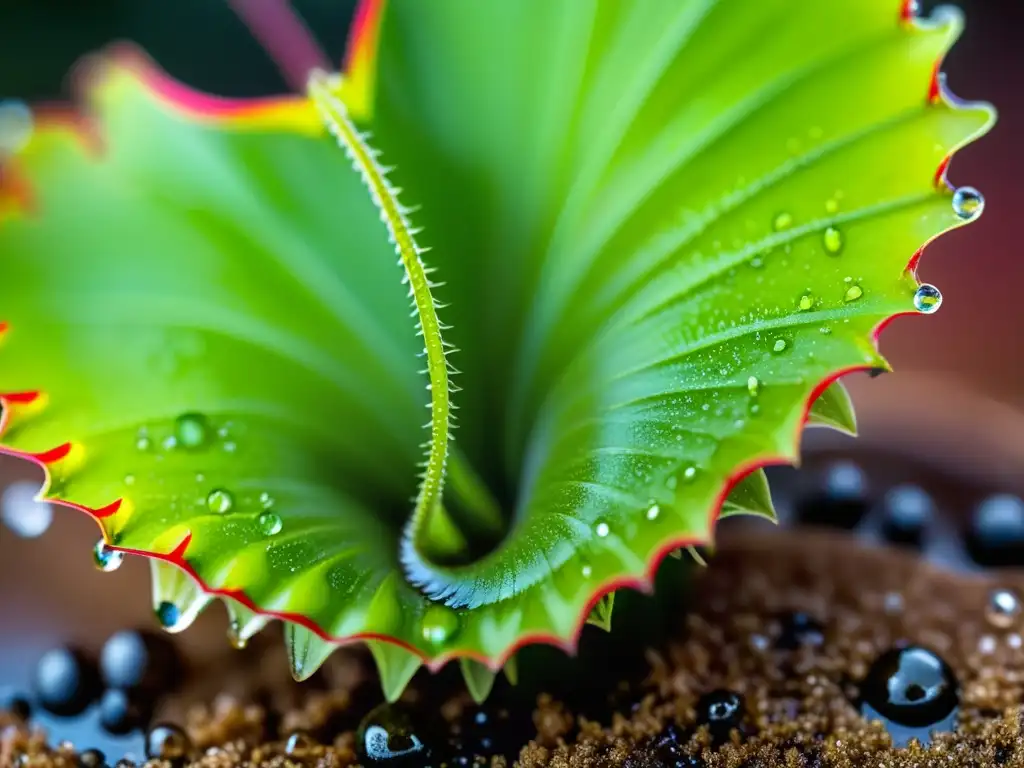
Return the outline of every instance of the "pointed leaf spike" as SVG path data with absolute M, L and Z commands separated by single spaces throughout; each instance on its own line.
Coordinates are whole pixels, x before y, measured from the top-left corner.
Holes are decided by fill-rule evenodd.
M 609 592 L 601 598 L 591 611 L 587 619 L 587 623 L 598 627 L 606 631 L 611 631 L 611 623 L 614 604 L 615 592 Z
M 503 671 L 510 684 L 514 686 L 518 684 L 518 658 L 514 655 L 507 659 L 503 667 Z
M 377 664 L 382 690 L 385 698 L 389 703 L 393 703 L 399 699 L 407 685 L 421 665 L 421 661 L 419 657 L 394 644 L 380 641 L 367 641 L 366 643 Z
M 807 420 L 808 426 L 825 426 L 853 436 L 857 434 L 857 426 L 853 403 L 848 392 L 843 384 L 839 381 L 835 381 L 814 401 L 808 413 Z
M 497 674 L 487 666 L 470 658 L 460 658 L 460 664 L 461 670 L 468 689 L 472 697 L 477 704 L 481 704 L 489 695 L 493 687 Z
M 723 504 L 720 513 L 720 518 L 738 515 L 751 515 L 761 517 L 775 523 L 777 519 L 773 504 L 768 480 L 764 471 L 759 469 L 752 472 L 736 483 Z
M 188 628 L 209 603 L 212 597 L 205 593 L 188 573 L 176 565 L 162 560 L 150 559 L 152 582 L 152 602 L 154 613 L 161 627 L 169 633 L 178 633 Z
M 286 624 L 285 639 L 292 677 L 300 683 L 312 676 L 323 664 L 331 653 L 337 648 L 338 644 L 328 642 L 312 631 L 300 625 L 290 622 Z
M 228 614 L 229 622 L 227 632 L 229 641 L 234 648 L 239 649 L 245 648 L 249 640 L 266 626 L 269 621 L 268 617 L 260 615 L 235 600 L 225 599 L 224 604 Z

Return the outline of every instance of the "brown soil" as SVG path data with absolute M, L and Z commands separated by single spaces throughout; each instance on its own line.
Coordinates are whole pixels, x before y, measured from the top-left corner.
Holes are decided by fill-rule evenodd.
M 516 760 L 524 768 L 671 768 L 690 765 L 711 768 L 905 768 L 1024 767 L 1024 649 L 1024 612 L 1009 621 L 993 622 L 985 612 L 993 586 L 1012 588 L 1024 596 L 1024 575 L 973 577 L 942 572 L 913 556 L 886 549 L 859 549 L 848 535 L 816 533 L 778 534 L 758 528 L 726 542 L 699 582 L 695 602 L 674 640 L 646 652 L 647 679 L 624 682 L 617 714 L 589 721 L 566 700 L 540 695 Z M 168 702 L 158 716 L 182 724 L 192 744 L 191 758 L 177 763 L 222 768 L 239 765 L 344 767 L 357 762 L 355 725 L 367 710 L 367 690 L 373 673 L 357 650 L 336 653 L 323 672 L 320 688 L 296 689 L 286 686 L 261 697 L 208 695 L 205 705 L 179 699 Z M 862 719 L 855 704 L 859 682 L 876 656 L 903 642 L 927 646 L 947 661 L 960 683 L 959 721 L 955 733 L 938 734 L 927 744 L 894 749 L 883 724 Z M 0 767 L 79 766 L 72 745 L 53 745 L 11 717 L 0 713 Z M 726 743 L 714 743 L 706 727 L 696 727 L 696 703 L 703 694 L 723 687 L 743 696 L 745 718 Z M 420 675 L 402 702 L 413 711 L 439 711 L 450 729 L 470 704 L 464 693 L 449 694 L 438 704 L 438 681 Z M 822 644 L 787 650 L 777 648 L 781 614 L 796 610 L 812 615 L 824 628 Z M 262 669 L 278 668 L 279 644 L 269 650 Z M 479 759 L 460 763 L 459 768 L 489 762 Z M 492 767 L 502 768 L 506 758 L 493 757 Z M 224 680 L 240 673 L 224 671 Z

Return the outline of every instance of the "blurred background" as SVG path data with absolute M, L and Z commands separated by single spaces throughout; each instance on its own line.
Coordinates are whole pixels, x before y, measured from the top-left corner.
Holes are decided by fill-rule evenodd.
M 1024 328 L 1024 267 L 1020 231 L 1024 207 L 1024 148 L 1024 3 L 1020 0 L 960 0 L 967 19 L 966 31 L 945 64 L 950 89 L 965 99 L 991 101 L 1001 112 L 993 134 L 956 155 L 948 176 L 955 185 L 974 185 L 986 195 L 986 211 L 978 223 L 943 237 L 929 248 L 919 268 L 921 279 L 941 287 L 945 302 L 936 316 L 898 319 L 882 337 L 882 349 L 898 373 L 872 379 L 860 375 L 850 382 L 862 426 L 860 444 L 909 454 L 947 473 L 970 476 L 995 489 L 1024 491 L 1024 354 L 1018 341 Z M 0 100 L 11 97 L 31 102 L 68 98 L 66 73 L 78 58 L 115 40 L 134 40 L 172 74 L 195 88 L 222 95 L 250 96 L 283 92 L 287 86 L 272 62 L 223 0 L 0 0 Z M 98 533 L 91 522 L 66 510 L 55 510 L 45 538 L 19 538 L 0 526 L 0 684 L 27 685 L 33 665 L 45 648 L 68 641 L 96 649 L 110 633 L 125 626 L 151 626 L 145 563 L 129 562 L 115 574 L 99 574 L 89 555 Z M 294 4 L 334 61 L 340 63 L 354 0 L 295 0 Z M 225 650 L 223 612 L 215 608 L 182 638 L 190 657 L 199 665 L 219 659 Z M 0 485 L 40 481 L 32 469 L 1 461 Z M 838 438 L 814 433 L 807 450 L 830 450 Z M 42 510 L 36 523 L 44 528 L 49 513 Z M 114 741 L 110 751 L 135 743 Z M 33 486 L 20 484 L 16 493 L 27 493 Z M 926 1 L 923 12 L 937 5 Z

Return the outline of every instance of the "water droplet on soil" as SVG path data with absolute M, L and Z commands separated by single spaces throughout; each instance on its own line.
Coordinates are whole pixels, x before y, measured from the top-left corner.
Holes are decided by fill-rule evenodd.
M 1021 603 L 1018 595 L 1009 589 L 1001 588 L 991 592 L 986 609 L 986 617 L 991 625 L 1001 628 L 1008 628 L 1014 624 L 1021 612 Z

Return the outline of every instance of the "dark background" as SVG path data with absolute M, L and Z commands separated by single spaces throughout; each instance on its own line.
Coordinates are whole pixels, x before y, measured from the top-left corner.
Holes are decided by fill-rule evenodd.
M 968 26 L 944 66 L 951 89 L 961 97 L 995 103 L 1001 119 L 991 135 L 957 155 L 949 174 L 953 184 L 975 186 L 987 196 L 986 212 L 978 223 L 944 237 L 929 247 L 921 266 L 920 279 L 940 286 L 946 301 L 935 317 L 899 320 L 883 336 L 882 347 L 898 374 L 851 382 L 861 424 L 861 441 L 902 447 L 956 472 L 1020 479 L 1024 474 L 1024 247 L 1024 0 L 961 0 Z M 223 0 L 0 0 L 0 97 L 34 101 L 68 97 L 65 75 L 78 58 L 116 39 L 140 43 L 169 73 L 194 87 L 222 95 L 249 96 L 282 92 L 286 86 L 272 63 Z M 128 561 L 116 574 L 95 573 L 89 551 L 98 534 L 90 520 L 58 508 L 53 528 L 39 540 L 21 540 L 0 529 L 0 683 L 25 684 L 35 660 L 48 646 L 72 640 L 96 648 L 111 631 L 127 626 L 150 625 L 145 563 Z M 334 62 L 340 63 L 354 0 L 296 0 L 295 4 Z M 223 612 L 214 608 L 181 638 L 192 658 L 218 664 L 226 650 Z M 31 468 L 0 461 L 0 487 L 13 478 L 36 478 Z M 797 14 L 802 2 L 832 0 L 792 0 Z M 470 2 L 516 2 L 512 0 L 466 0 Z

